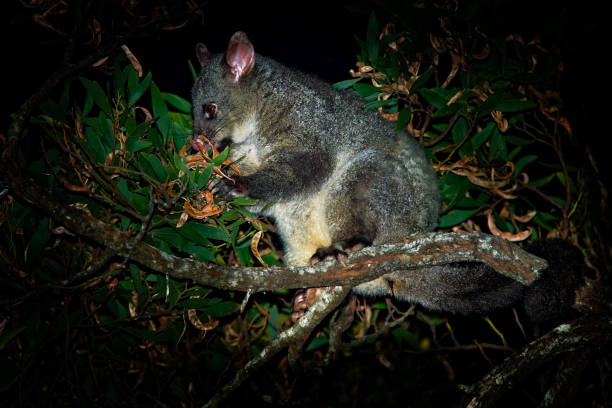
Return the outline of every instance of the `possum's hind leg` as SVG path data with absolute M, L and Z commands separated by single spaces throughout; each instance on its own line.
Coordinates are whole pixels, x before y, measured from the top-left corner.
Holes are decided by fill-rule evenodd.
M 336 260 L 344 264 L 348 258 L 348 254 L 354 252 L 371 245 L 371 241 L 368 237 L 362 236 L 357 236 L 353 238 L 337 242 L 327 247 L 318 249 L 309 261 L 311 265 L 330 260 Z M 295 295 L 293 301 L 291 317 L 294 322 L 298 320 L 305 312 L 318 298 L 323 288 L 307 288 L 309 289 L 298 290 Z
M 310 260 L 310 265 L 312 265 L 329 260 L 337 260 L 343 264 L 348 258 L 348 254 L 359 250 L 372 244 L 372 240 L 365 236 L 359 235 L 346 240 L 342 240 L 334 243 L 331 246 L 317 249 L 317 250 Z

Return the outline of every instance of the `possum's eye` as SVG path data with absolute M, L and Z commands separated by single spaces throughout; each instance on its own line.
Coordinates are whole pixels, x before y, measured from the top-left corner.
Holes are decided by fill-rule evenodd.
M 206 119 L 212 119 L 216 117 L 217 115 L 218 108 L 216 104 L 214 103 L 208 103 L 203 105 L 203 109 Z

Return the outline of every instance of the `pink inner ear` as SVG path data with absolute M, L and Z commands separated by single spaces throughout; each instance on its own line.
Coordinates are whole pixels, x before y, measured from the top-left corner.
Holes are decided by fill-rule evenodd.
M 231 37 L 226 54 L 226 61 L 230 68 L 236 82 L 240 80 L 250 70 L 254 63 L 254 47 L 244 32 L 237 32 Z

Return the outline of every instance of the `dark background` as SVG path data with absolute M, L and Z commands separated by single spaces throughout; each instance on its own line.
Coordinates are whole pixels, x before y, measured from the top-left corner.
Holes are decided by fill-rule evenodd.
M 203 42 L 213 51 L 223 51 L 231 34 L 238 30 L 246 31 L 258 53 L 274 57 L 287 65 L 316 74 L 331 82 L 350 78 L 348 70 L 353 68 L 359 49 L 355 36 L 364 39 L 369 15 L 348 12 L 344 5 L 370 6 L 375 3 L 385 5 L 385 1 L 335 2 L 243 2 L 215 1 L 206 6 L 201 24 L 194 24 L 173 32 L 161 32 L 150 38 L 129 41 L 128 45 L 141 62 L 146 73 L 150 70 L 160 89 L 188 98 L 192 80 L 187 64 L 187 58 L 195 62 L 194 47 L 197 42 Z M 561 84 L 564 102 L 575 136 L 591 146 L 604 175 L 610 174 L 611 167 L 606 146 L 608 138 L 605 102 L 609 66 L 607 37 L 604 33 L 604 13 L 600 2 L 589 2 L 514 0 L 464 2 L 473 5 L 481 22 L 482 30 L 490 35 L 518 32 L 528 39 L 535 34 L 560 45 L 565 68 Z M 19 0 L 7 0 L 0 5 L 2 60 L 2 103 L 4 107 L 0 125 L 0 131 L 5 131 L 9 122 L 9 113 L 15 111 L 22 102 L 39 87 L 61 60 L 63 52 L 58 35 L 31 22 L 32 10 L 24 7 Z M 383 23 L 385 14 L 377 16 Z

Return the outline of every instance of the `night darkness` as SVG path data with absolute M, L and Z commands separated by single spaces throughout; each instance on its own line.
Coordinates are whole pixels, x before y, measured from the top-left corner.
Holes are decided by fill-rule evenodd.
M 189 99 L 192 81 L 187 59 L 196 65 L 195 44 L 202 41 L 213 52 L 223 52 L 230 37 L 237 30 L 246 31 L 257 53 L 275 58 L 284 64 L 316 75 L 331 83 L 350 79 L 349 69 L 354 69 L 359 46 L 354 37 L 365 38 L 369 15 L 346 11 L 343 1 L 279 2 L 273 6 L 266 2 L 233 2 L 218 0 L 206 5 L 201 22 L 172 32 L 160 32 L 150 37 L 131 41 L 127 44 L 143 66 L 144 72 L 153 72 L 153 79 L 160 89 Z M 482 21 L 482 31 L 492 36 L 518 31 L 526 38 L 537 35 L 560 44 L 564 65 L 561 87 L 564 109 L 572 127 L 574 137 L 592 153 L 604 183 L 611 186 L 612 162 L 610 158 L 608 120 L 610 116 L 605 101 L 609 80 L 608 55 L 608 35 L 604 35 L 604 15 L 597 1 L 509 0 L 496 0 L 479 10 Z M 11 116 L 28 97 L 36 91 L 62 59 L 63 49 L 55 34 L 34 24 L 31 19 L 31 10 L 20 5 L 23 0 L 5 0 L 0 7 L 3 64 L 2 69 L 2 117 L 0 121 L 0 133 L 6 135 Z M 399 406 L 427 406 L 426 400 L 447 404 L 456 389 L 446 389 L 447 383 L 435 389 L 428 389 L 419 396 L 422 378 L 445 377 L 446 373 L 440 367 L 438 355 L 427 355 L 402 355 L 408 365 L 417 360 L 423 369 L 422 376 L 406 379 L 411 385 L 406 392 L 413 393 L 414 401 Z M 355 377 L 354 388 L 363 387 L 363 394 L 371 384 L 366 372 L 373 356 L 356 350 L 349 361 L 342 361 L 335 372 Z M 397 372 L 385 371 L 374 381 L 381 387 L 404 387 L 403 375 L 412 376 L 416 370 L 401 371 L 407 366 L 401 366 Z M 586 161 L 585 149 L 563 152 L 580 162 Z M 386 1 L 358 1 L 346 3 L 362 6 Z M 612 212 L 606 207 L 602 223 L 612 219 Z M 333 374 L 324 374 L 318 382 L 333 381 Z M 364 370 L 360 372 L 351 364 L 363 361 Z M 481 377 L 464 378 L 466 384 Z M 478 369 L 489 370 L 485 361 Z M 338 383 L 336 389 L 342 388 L 346 383 Z M 309 396 L 298 395 L 306 401 Z
M 353 68 L 359 49 L 354 37 L 364 38 L 367 25 L 367 16 L 348 12 L 341 2 L 279 2 L 272 7 L 261 2 L 234 3 L 218 1 L 208 4 L 201 25 L 191 25 L 182 30 L 160 34 L 153 38 L 132 41 L 130 47 L 143 64 L 145 71 L 152 71 L 156 82 L 164 89 L 188 98 L 192 82 L 186 61 L 190 59 L 195 62 L 193 45 L 202 41 L 212 50 L 220 51 L 224 49 L 231 34 L 238 30 L 246 31 L 259 53 L 273 57 L 287 65 L 315 74 L 331 83 L 349 78 L 348 70 Z M 604 17 L 598 2 L 538 1 L 494 1 L 481 11 L 484 30 L 492 35 L 499 33 L 520 32 L 528 39 L 532 33 L 560 42 L 565 64 L 565 73 L 562 82 L 563 98 L 576 136 L 592 146 L 602 170 L 609 173 L 612 160 L 605 160 L 605 133 L 601 119 L 606 117 L 602 102 L 606 80 Z M 12 0 L 0 6 L 7 11 L 2 13 L 3 81 L 5 112 L 12 112 L 27 96 L 31 94 L 61 59 L 62 52 L 52 34 L 31 23 L 29 11 Z M 6 113 L 2 118 L 2 129 L 9 125 Z M 371 4 L 366 1 L 347 3 L 352 5 Z

